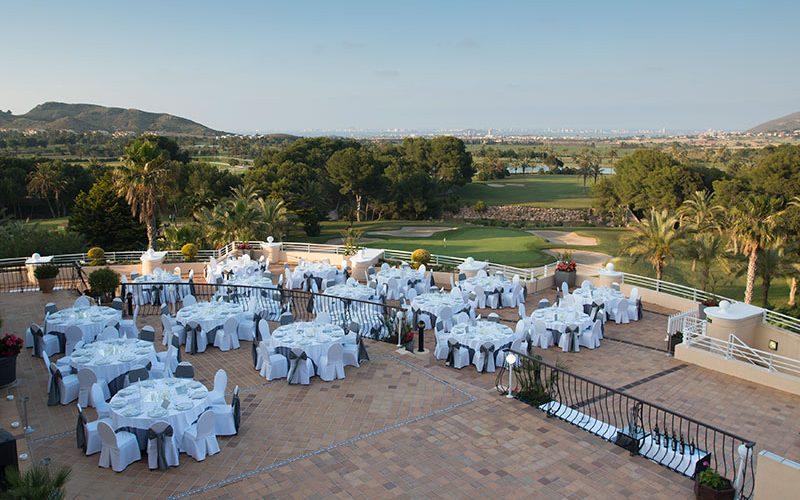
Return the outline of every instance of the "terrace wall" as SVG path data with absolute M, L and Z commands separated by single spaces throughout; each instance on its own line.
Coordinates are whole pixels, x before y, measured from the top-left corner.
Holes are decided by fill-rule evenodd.
M 758 459 L 755 480 L 755 497 L 761 499 L 781 499 L 798 498 L 797 488 L 800 483 L 800 465 L 796 462 L 786 459 L 768 451 L 760 451 Z

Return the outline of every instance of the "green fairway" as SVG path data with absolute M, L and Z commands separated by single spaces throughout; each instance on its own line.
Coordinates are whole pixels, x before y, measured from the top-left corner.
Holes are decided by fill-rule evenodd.
M 458 194 L 463 202 L 472 205 L 480 199 L 489 206 L 506 205 L 523 205 L 539 207 L 568 208 L 591 208 L 591 191 L 592 179 L 587 180 L 587 187 L 583 188 L 583 181 L 580 176 L 566 175 L 520 175 L 511 176 L 502 180 L 480 181 L 475 181 L 464 186 L 459 190 Z

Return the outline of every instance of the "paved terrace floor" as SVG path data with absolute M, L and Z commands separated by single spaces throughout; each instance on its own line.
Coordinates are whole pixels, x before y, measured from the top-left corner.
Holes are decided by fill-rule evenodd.
M 229 390 L 239 384 L 242 403 L 242 426 L 238 436 L 218 438 L 222 452 L 199 463 L 182 453 L 180 467 L 165 472 L 149 471 L 144 460 L 119 473 L 97 467 L 98 455 L 86 457 L 76 448 L 74 431 L 76 412 L 74 405 L 46 407 L 46 368 L 26 350 L 18 359 L 18 385 L 7 391 L 17 397 L 14 402 L 1 401 L 0 418 L 20 410 L 23 397 L 29 397 L 30 424 L 36 429 L 27 440 L 32 463 L 48 457 L 54 466 L 71 465 L 74 473 L 68 487 L 68 498 L 251 498 L 255 497 L 414 498 L 499 496 L 517 498 L 692 498 L 692 481 L 640 457 L 631 457 L 625 450 L 515 400 L 508 400 L 494 390 L 495 375 L 477 373 L 474 369 L 450 370 L 430 355 L 400 355 L 388 343 L 368 342 L 371 359 L 359 368 L 346 368 L 347 379 L 328 383 L 315 378 L 310 386 L 289 386 L 283 381 L 266 382 L 252 367 L 249 342 L 242 342 L 242 349 L 223 353 L 212 347 L 206 353 L 184 357 L 194 363 L 197 378 L 211 387 L 214 371 L 223 366 L 229 374 Z M 570 353 L 536 349 L 545 359 L 566 364 L 569 370 L 673 409 L 758 442 L 757 450 L 766 448 L 793 460 L 800 458 L 800 398 L 674 360 L 663 352 L 667 311 L 648 303 L 644 320 L 626 325 L 607 324 L 606 338 L 599 349 Z M 3 330 L 21 334 L 30 322 L 41 321 L 44 303 L 54 300 L 61 308 L 71 306 L 76 294 L 63 291 L 48 296 L 38 293 L 0 294 L 0 312 L 5 320 Z M 161 331 L 155 316 L 140 318 L 139 326 L 151 324 Z M 529 311 L 543 295 L 553 299 L 552 291 L 529 297 Z M 504 318 L 515 320 L 516 311 L 502 310 Z

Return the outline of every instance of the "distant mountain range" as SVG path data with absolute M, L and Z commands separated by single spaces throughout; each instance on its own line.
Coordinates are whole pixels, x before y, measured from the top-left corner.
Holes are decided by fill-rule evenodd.
M 54 102 L 46 102 L 35 107 L 27 113 L 20 115 L 0 112 L 0 129 L 30 129 L 71 130 L 77 132 L 101 131 L 110 132 L 131 132 L 136 134 L 151 132 L 169 135 L 202 136 L 222 135 L 226 132 L 217 131 L 191 120 L 164 113 L 154 113 L 133 109 L 127 109 L 89 104 L 73 104 Z
M 800 130 L 800 112 L 796 112 L 767 122 L 765 122 L 746 131 L 749 133 L 767 133 L 788 132 L 792 132 L 796 130 Z

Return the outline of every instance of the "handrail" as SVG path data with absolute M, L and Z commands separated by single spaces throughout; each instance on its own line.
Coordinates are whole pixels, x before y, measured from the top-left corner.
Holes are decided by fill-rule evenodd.
M 710 336 L 688 329 L 684 332 L 684 342 L 688 347 L 697 348 L 703 348 L 711 352 L 727 358 L 749 363 L 772 372 L 779 372 L 787 375 L 800 377 L 800 360 L 787 357 L 750 347 L 731 332 L 727 341 Z

